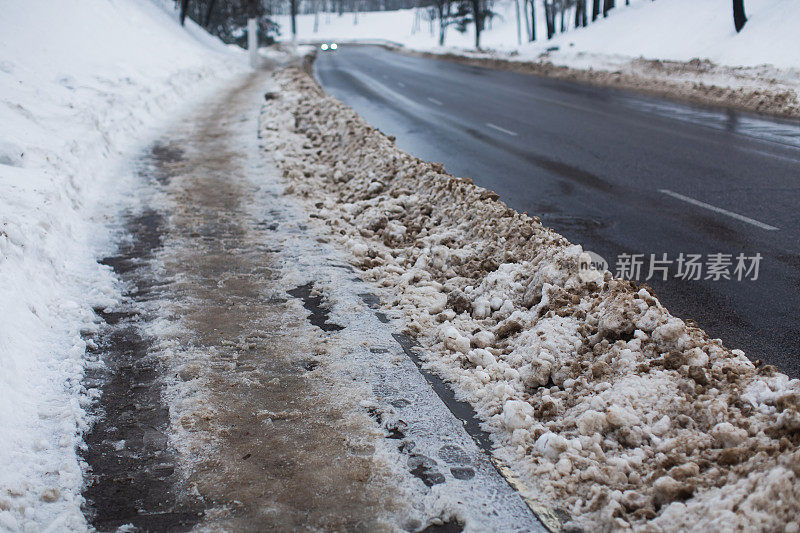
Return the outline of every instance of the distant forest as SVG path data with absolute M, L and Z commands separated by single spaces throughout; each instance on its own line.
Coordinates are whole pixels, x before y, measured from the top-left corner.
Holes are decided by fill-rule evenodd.
M 247 18 L 258 18 L 261 43 L 271 43 L 278 34 L 295 32 L 294 16 L 290 28 L 280 28 L 273 21 L 273 15 L 293 15 L 325 12 L 335 13 L 394 10 L 415 8 L 425 10 L 430 19 L 438 21 L 440 45 L 445 45 L 446 28 L 453 26 L 462 31 L 472 28 L 475 35 L 475 47 L 480 48 L 481 33 L 490 19 L 495 16 L 495 0 L 175 0 L 179 8 L 182 23 L 187 16 L 228 43 L 245 44 L 245 31 Z M 617 7 L 616 0 L 512 0 L 516 3 L 518 22 L 529 42 L 543 37 L 549 39 L 558 33 L 585 26 L 599 18 L 608 16 L 609 12 Z M 733 25 L 738 33 L 746 23 L 744 0 L 732 0 Z M 546 36 L 537 35 L 536 14 L 542 12 L 545 16 Z M 629 5 L 631 0 L 624 0 L 625 5 Z

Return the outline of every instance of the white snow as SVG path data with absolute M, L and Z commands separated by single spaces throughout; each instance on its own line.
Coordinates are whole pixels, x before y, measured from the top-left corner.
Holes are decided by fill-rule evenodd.
M 746 10 L 749 20 L 740 34 L 734 32 L 730 0 L 632 0 L 630 7 L 619 1 L 606 19 L 599 19 L 585 28 L 571 29 L 547 41 L 542 3 L 537 1 L 537 42 L 525 43 L 524 21 L 522 45 L 518 44 L 514 2 L 500 1 L 495 8 L 499 15 L 482 35 L 482 48 L 518 53 L 517 59 L 535 59 L 552 47 L 559 47 L 546 57 L 554 63 L 581 68 L 617 65 L 621 59 L 639 58 L 685 61 L 697 58 L 728 66 L 753 66 L 767 64 L 784 69 L 800 69 L 800 31 L 800 4 L 795 0 L 746 0 Z M 314 32 L 314 15 L 298 16 L 298 38 L 304 40 L 368 41 L 373 40 L 394 42 L 415 50 L 440 52 L 475 48 L 472 25 L 462 34 L 452 26 L 448 29 L 444 48 L 438 46 L 438 25 L 428 21 L 425 9 L 359 13 L 357 19 L 353 13 L 319 15 L 319 30 Z M 290 37 L 288 16 L 276 17 L 282 26 L 284 39 Z M 574 11 L 570 10 L 567 18 L 571 26 L 574 20 Z
M 152 126 L 163 121 L 175 107 L 214 80 L 246 67 L 237 54 L 189 23 L 186 31 L 180 28 L 173 15 L 150 1 L 123 0 L 3 1 L 0 29 L 0 325 L 0 530 L 80 530 L 86 527 L 80 508 L 82 475 L 76 449 L 87 423 L 84 410 L 96 392 L 81 390 L 86 346 L 80 331 L 93 328 L 93 306 L 106 307 L 120 294 L 110 270 L 95 262 L 109 242 L 106 223 L 117 198 L 124 193 L 126 171 L 119 166 L 125 155 L 138 147 Z

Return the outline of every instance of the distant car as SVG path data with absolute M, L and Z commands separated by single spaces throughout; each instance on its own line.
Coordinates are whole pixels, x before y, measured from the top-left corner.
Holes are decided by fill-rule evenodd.
M 322 43 L 319 48 L 323 51 L 335 51 L 338 49 L 338 45 L 335 43 Z

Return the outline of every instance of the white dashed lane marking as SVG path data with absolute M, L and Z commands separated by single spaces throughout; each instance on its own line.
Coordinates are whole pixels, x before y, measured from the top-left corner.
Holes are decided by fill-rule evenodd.
M 516 136 L 519 135 L 515 132 L 501 127 L 491 123 L 486 123 L 486 126 L 511 136 Z
M 743 222 L 747 223 L 765 230 L 774 231 L 778 230 L 778 228 L 756 220 L 725 209 L 713 206 L 709 204 L 666 189 L 658 189 L 661 193 L 690 204 L 699 207 L 721 214 L 725 215 Z

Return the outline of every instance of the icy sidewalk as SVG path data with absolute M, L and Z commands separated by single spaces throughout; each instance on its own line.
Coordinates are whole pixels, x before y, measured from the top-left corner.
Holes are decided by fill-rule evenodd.
M 581 249 L 531 218 L 506 207 L 495 194 L 444 172 L 440 164 L 422 162 L 394 147 L 392 140 L 369 126 L 355 112 L 325 94 L 305 73 L 289 69 L 275 74 L 281 89 L 267 105 L 261 130 L 270 151 L 274 150 L 287 182 L 286 192 L 304 200 L 320 231 L 327 228 L 331 241 L 351 251 L 350 262 L 363 271 L 362 277 L 383 287 L 381 301 L 404 319 L 408 333 L 417 336 L 426 365 L 451 383 L 460 399 L 470 401 L 494 441 L 496 455 L 508 462 L 527 487 L 520 488 L 527 497 L 547 504 L 568 527 L 655 530 L 757 529 L 795 531 L 800 503 L 800 385 L 768 365 L 757 367 L 738 351 L 729 351 L 719 340 L 671 315 L 650 291 L 602 272 L 580 269 Z
M 113 305 L 121 292 L 109 268 L 96 262 L 112 244 L 108 224 L 117 217 L 117 200 L 127 192 L 129 172 L 121 165 L 159 123 L 226 78 L 245 68 L 243 53 L 237 53 L 196 27 L 181 28 L 176 19 L 149 1 L 131 0 L 31 0 L 4 3 L 0 30 L 0 530 L 79 530 L 86 527 L 81 510 L 82 469 L 76 450 L 89 423 L 84 411 L 98 392 L 82 385 L 88 346 L 82 336 L 97 324 L 92 308 Z
M 198 109 L 142 158 L 139 199 L 144 211 L 130 214 L 133 245 L 121 257 L 108 261 L 129 287 L 128 303 L 103 313 L 108 325 L 96 343 L 109 371 L 94 376 L 104 391 L 96 410 L 100 418 L 87 438 L 87 461 L 92 470 L 85 494 L 92 523 L 103 530 L 131 523 L 146 529 L 194 527 L 204 530 L 234 529 L 417 530 L 436 523 L 469 530 L 526 531 L 541 529 L 536 517 L 417 369 L 399 323 L 377 310 L 373 288 L 359 279 L 343 254 L 310 227 L 308 213 L 285 195 L 270 155 L 259 146 L 257 121 L 266 86 L 261 74 L 245 77 Z

